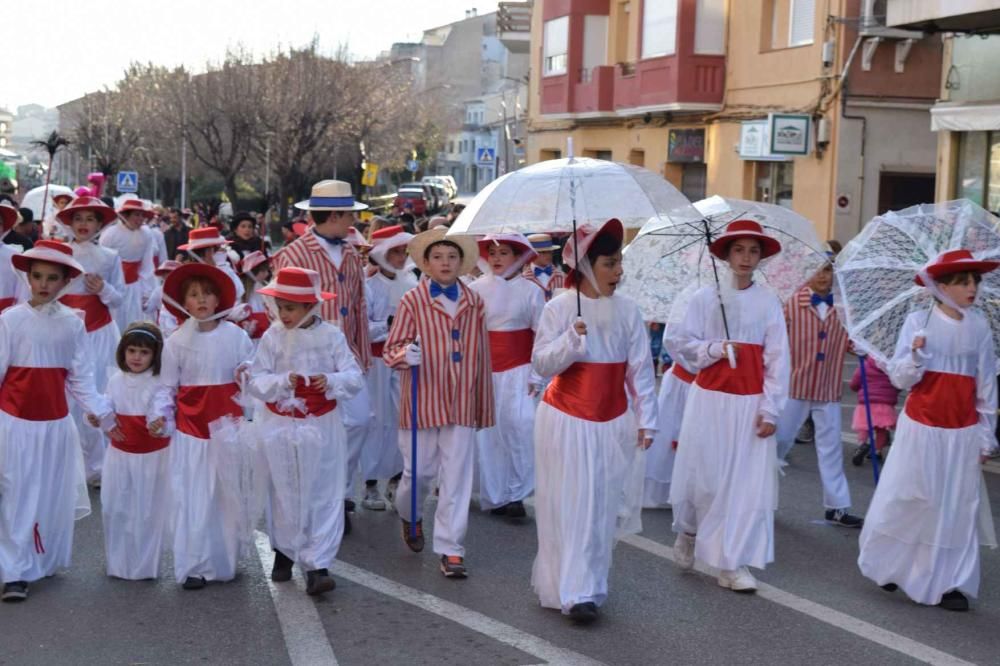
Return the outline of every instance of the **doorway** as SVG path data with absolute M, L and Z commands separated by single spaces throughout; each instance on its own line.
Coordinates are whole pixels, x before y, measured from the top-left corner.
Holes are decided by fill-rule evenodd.
M 893 210 L 898 210 L 921 203 L 933 203 L 935 198 L 935 173 L 913 173 L 882 172 L 879 180 L 878 215 Z

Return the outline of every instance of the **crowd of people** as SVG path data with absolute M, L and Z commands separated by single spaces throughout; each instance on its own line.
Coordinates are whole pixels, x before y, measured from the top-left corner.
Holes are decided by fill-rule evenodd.
M 992 523 L 978 465 L 995 447 L 996 365 L 990 328 L 974 306 L 981 275 L 999 266 L 959 250 L 935 258 L 915 279 L 935 296 L 934 312 L 910 315 L 887 367 L 865 360 L 874 395 L 875 445 L 884 455 L 893 428 L 894 443 L 866 519 L 852 513 L 841 438 L 842 367 L 852 345 L 833 305 L 834 255 L 786 304 L 753 277 L 760 262 L 783 251 L 780 242 L 751 220 L 733 220 L 708 248 L 732 272 L 724 315 L 714 286 L 696 291 L 681 321 L 661 333 L 671 363 L 658 388 L 647 325 L 634 302 L 618 293 L 625 233 L 619 220 L 591 221 L 561 241 L 550 234 L 448 235 L 449 218 L 357 221 L 364 209 L 346 182 L 327 180 L 316 183 L 274 252 L 259 216 L 237 212 L 226 230 L 215 218 L 176 210 L 160 214 L 138 199 L 115 206 L 88 194 L 60 201 L 33 243 L 15 203 L 0 202 L 5 240 L 26 238 L 23 247 L 2 246 L 0 273 L 0 567 L 4 602 L 24 601 L 30 585 L 70 565 L 74 521 L 90 511 L 85 482 L 100 488 L 108 576 L 132 580 L 158 577 L 162 552 L 172 549 L 174 578 L 186 591 L 233 579 L 246 537 L 262 522 L 274 550 L 273 582 L 290 581 L 296 564 L 305 575 L 309 596 L 335 589 L 330 570 L 360 498 L 366 511 L 396 510 L 402 542 L 416 554 L 424 550 L 424 498 L 436 496 L 431 547 L 445 578 L 467 578 L 465 539 L 472 504 L 501 520 L 524 521 L 532 498 L 539 545 L 530 581 L 540 603 L 584 624 L 593 622 L 607 596 L 612 551 L 617 536 L 637 529 L 642 508 L 671 507 L 677 564 L 689 569 L 697 560 L 717 570 L 719 586 L 745 594 L 758 589 L 750 570 L 773 563 L 779 468 L 804 420 L 813 420 L 825 521 L 860 533 L 860 572 L 889 592 L 899 589 L 916 602 L 964 611 L 979 589 L 979 545 L 992 543 Z M 909 392 L 901 415 L 894 412 L 899 388 Z

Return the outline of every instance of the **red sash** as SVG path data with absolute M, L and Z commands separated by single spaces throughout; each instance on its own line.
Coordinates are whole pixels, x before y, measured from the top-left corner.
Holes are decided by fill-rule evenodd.
M 149 433 L 145 416 L 139 415 L 123 415 L 117 414 L 116 419 L 120 429 L 125 436 L 125 441 L 110 440 L 111 446 L 127 453 L 138 454 L 150 453 L 164 449 L 169 445 L 170 437 L 155 437 Z
M 122 266 L 125 284 L 133 284 L 139 280 L 139 276 L 141 264 L 141 261 L 122 261 Z
M 256 323 L 256 326 L 250 335 L 251 339 L 259 339 L 270 326 L 270 320 L 266 312 L 252 312 L 246 320 L 247 322 L 251 321 Z
M 599 422 L 610 421 L 624 414 L 629 406 L 624 388 L 627 363 L 601 363 L 577 362 L 554 378 L 544 393 L 543 401 L 564 413 L 585 420 Z
M 381 341 L 379 342 L 374 342 L 370 343 L 371 356 L 374 358 L 378 358 L 381 359 L 384 351 L 385 341 Z
M 694 381 L 696 374 L 688 372 L 681 364 L 675 362 L 672 367 L 671 372 L 678 379 L 685 383 L 690 384 Z
M 85 316 L 84 321 L 88 333 L 96 331 L 111 323 L 112 319 L 110 311 L 97 294 L 75 294 L 62 296 L 59 301 L 68 307 L 84 311 Z
M 304 382 L 300 380 L 295 389 L 295 397 L 305 401 L 306 412 L 296 409 L 290 412 L 280 411 L 276 403 L 266 403 L 267 408 L 272 412 L 281 416 L 290 417 L 301 419 L 307 416 L 321 416 L 335 409 L 337 405 L 336 401 L 325 398 L 325 389 L 321 391 L 315 388 L 306 386 Z
M 531 358 L 535 333 L 530 329 L 509 331 L 488 331 L 490 346 L 492 372 L 501 372 L 531 363 Z
M 16 300 L 13 296 L 9 298 L 0 298 L 0 313 L 16 304 Z
M 187 435 L 202 439 L 210 439 L 209 424 L 225 416 L 242 417 L 242 410 L 233 398 L 240 392 L 236 382 L 217 385 L 180 386 L 177 393 L 177 429 Z
M 904 407 L 906 414 L 915 421 L 931 427 L 954 429 L 969 427 L 978 423 L 978 414 L 976 408 L 976 377 L 956 374 L 926 371 L 921 380 L 911 390 Z
M 66 417 L 69 412 L 66 397 L 65 382 L 68 372 L 66 368 L 58 367 L 43 368 L 10 366 L 0 386 L 0 409 L 13 416 L 30 421 L 53 421 Z
M 737 395 L 758 395 L 763 393 L 764 370 L 763 359 L 763 346 L 746 343 L 737 343 L 737 365 L 735 369 L 730 367 L 728 358 L 724 358 L 712 365 L 699 371 L 696 378 L 696 384 L 704 389 Z

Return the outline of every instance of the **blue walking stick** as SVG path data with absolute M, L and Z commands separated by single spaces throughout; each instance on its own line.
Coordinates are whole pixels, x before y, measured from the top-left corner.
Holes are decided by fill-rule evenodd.
M 416 523 L 418 495 L 417 486 L 418 481 L 417 466 L 417 441 L 418 425 L 417 421 L 418 409 L 417 402 L 418 398 L 419 366 L 410 367 L 411 377 L 411 494 L 411 506 L 410 539 L 416 539 Z
M 875 438 L 870 405 L 869 395 L 865 365 L 866 355 L 859 355 L 861 381 L 868 429 L 868 433 L 870 450 L 870 454 L 875 482 L 877 486 L 880 477 L 878 458 L 876 453 Z

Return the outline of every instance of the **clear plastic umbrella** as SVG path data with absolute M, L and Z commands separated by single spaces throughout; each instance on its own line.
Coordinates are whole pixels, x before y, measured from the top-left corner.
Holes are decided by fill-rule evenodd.
M 874 217 L 839 255 L 836 264 L 837 279 L 834 286 L 838 311 L 855 346 L 881 363 L 887 363 L 893 354 L 899 333 L 907 316 L 913 311 L 931 311 L 933 297 L 929 290 L 916 284 L 913 277 L 930 261 L 946 250 L 967 249 L 980 259 L 1000 259 L 1000 220 L 978 205 L 964 199 L 933 204 L 923 204 Z M 1000 270 L 983 274 L 977 305 L 990 322 L 996 348 L 1000 326 Z
M 754 280 L 771 287 L 784 302 L 797 291 L 827 260 L 824 244 L 820 241 L 811 222 L 790 209 L 771 204 L 714 196 L 693 204 L 699 215 L 698 221 L 651 219 L 626 249 L 624 255 L 625 280 L 618 290 L 636 300 L 647 321 L 670 322 L 686 310 L 684 304 L 700 287 L 709 284 L 728 285 L 732 282 L 727 264 L 715 260 L 708 250 L 709 242 L 724 231 L 729 223 L 740 218 L 758 221 L 765 233 L 779 240 L 783 251 L 760 262 Z
M 40 223 L 43 209 L 43 200 L 45 203 L 44 208 L 48 211 L 54 210 L 54 206 L 53 197 L 62 194 L 68 195 L 75 198 L 74 192 L 71 188 L 64 186 L 52 184 L 46 186 L 40 186 L 27 191 L 21 201 L 20 206 L 31 209 L 36 221 Z M 45 201 L 45 194 L 46 188 L 48 191 L 48 200 Z

